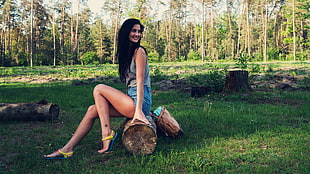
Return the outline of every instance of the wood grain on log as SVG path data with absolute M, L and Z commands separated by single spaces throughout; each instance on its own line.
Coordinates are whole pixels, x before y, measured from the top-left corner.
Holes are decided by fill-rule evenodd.
M 151 125 L 147 125 L 141 122 L 137 122 L 131 123 L 131 120 L 127 120 L 127 121 L 124 126 L 124 129 L 122 139 L 124 145 L 127 150 L 132 153 L 136 155 L 147 155 L 153 153 L 155 149 L 156 145 L 157 134 L 156 133 L 156 125 L 154 121 L 150 118 L 151 119 L 147 119 L 150 121 Z

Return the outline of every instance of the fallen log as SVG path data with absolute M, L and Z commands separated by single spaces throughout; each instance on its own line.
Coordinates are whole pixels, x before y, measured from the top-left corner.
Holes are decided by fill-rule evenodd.
M 22 121 L 32 121 L 36 120 L 40 121 L 51 120 L 58 118 L 59 112 L 59 106 L 56 104 L 48 103 L 47 101 L 43 100 L 42 101 L 35 103 L 0 103 L 0 120 L 3 121 L 13 120 Z
M 131 118 L 130 120 L 126 120 L 124 124 L 124 128 L 122 138 L 123 143 L 127 151 L 128 151 L 133 154 L 138 155 L 148 155 L 154 152 L 156 145 L 157 134 L 156 133 L 156 125 L 152 118 L 148 116 L 147 117 L 148 119 L 151 124 L 152 125 L 147 125 L 141 122 L 137 122 L 131 123 Z
M 202 86 L 198 87 L 191 87 L 191 97 L 197 97 L 197 98 L 205 96 L 207 93 L 211 91 L 211 88 L 207 86 Z

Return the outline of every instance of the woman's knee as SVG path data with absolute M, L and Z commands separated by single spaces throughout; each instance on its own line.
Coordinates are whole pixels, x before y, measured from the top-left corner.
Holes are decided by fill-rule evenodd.
M 85 113 L 85 117 L 92 119 L 94 119 L 98 118 L 98 116 L 97 109 L 95 105 L 90 105 L 92 106 L 89 106 L 86 115 Z
M 105 90 L 106 86 L 107 85 L 101 84 L 97 84 L 99 85 L 96 85 L 93 91 L 94 95 L 100 94 Z

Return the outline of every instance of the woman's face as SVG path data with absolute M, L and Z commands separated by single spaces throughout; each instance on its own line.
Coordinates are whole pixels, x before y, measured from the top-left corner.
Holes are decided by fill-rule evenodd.
M 139 24 L 135 24 L 132 28 L 129 34 L 129 39 L 130 41 L 135 43 L 139 42 L 139 39 L 140 41 L 142 35 L 141 26 Z

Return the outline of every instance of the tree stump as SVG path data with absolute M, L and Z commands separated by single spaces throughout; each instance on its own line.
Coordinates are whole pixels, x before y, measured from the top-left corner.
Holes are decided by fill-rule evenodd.
M 3 121 L 12 120 L 19 120 L 23 121 L 38 120 L 38 121 L 51 120 L 58 118 L 59 112 L 59 107 L 57 104 L 47 103 L 47 101 L 43 100 L 42 101 L 35 103 L 0 103 L 0 120 L 5 120 Z
M 248 71 L 240 70 L 235 70 L 233 71 L 229 71 L 229 73 L 226 77 L 226 79 L 224 89 L 223 91 L 226 92 L 234 92 L 243 90 L 246 91 L 252 91 L 252 89 L 249 84 L 248 81 Z
M 147 155 L 153 153 L 155 149 L 156 145 L 157 134 L 156 133 L 156 125 L 152 118 L 149 116 L 147 116 L 148 119 L 151 124 L 152 125 L 145 125 L 145 124 L 141 122 L 137 122 L 131 123 L 131 120 L 126 120 L 124 124 L 124 129 L 123 133 L 122 138 L 123 143 L 126 149 L 133 154 L 138 155 Z

